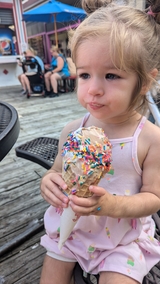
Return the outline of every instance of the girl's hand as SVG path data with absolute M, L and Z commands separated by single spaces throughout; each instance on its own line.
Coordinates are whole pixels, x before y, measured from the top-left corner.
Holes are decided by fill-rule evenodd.
M 91 186 L 89 187 L 90 191 L 94 193 L 92 197 L 88 198 L 81 198 L 74 195 L 70 195 L 69 198 L 70 199 L 69 203 L 73 210 L 73 211 L 82 216 L 94 215 L 103 216 L 112 216 L 113 214 L 115 204 L 115 200 L 114 196 L 109 193 L 103 188 L 96 186 Z
M 55 207 L 61 208 L 66 208 L 68 205 L 69 200 L 67 196 L 65 196 L 62 192 L 63 189 L 64 191 L 67 187 L 67 186 L 62 178 L 60 173 L 50 171 L 42 178 L 41 183 L 41 194 L 44 199 L 50 204 Z

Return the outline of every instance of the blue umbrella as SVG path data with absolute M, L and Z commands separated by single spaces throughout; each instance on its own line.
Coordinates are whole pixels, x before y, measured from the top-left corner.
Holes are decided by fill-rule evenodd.
M 58 44 L 57 31 L 56 21 L 57 22 L 65 22 L 76 21 L 79 19 L 81 20 L 85 18 L 86 14 L 84 10 L 80 8 L 74 7 L 70 5 L 64 4 L 55 0 L 51 0 L 46 3 L 36 8 L 29 11 L 23 13 L 23 20 L 26 22 L 50 22 L 54 22 L 55 37 L 56 41 L 56 45 Z

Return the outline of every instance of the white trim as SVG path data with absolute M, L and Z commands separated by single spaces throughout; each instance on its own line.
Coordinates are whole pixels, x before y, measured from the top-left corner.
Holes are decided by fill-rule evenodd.
M 17 54 L 16 56 L 14 55 L 10 56 L 0 56 L 0 64 L 9 63 L 16 63 L 17 61 Z
M 13 0 L 1 0 L 0 2 L 3 3 L 9 3 L 13 4 Z
M 29 1 L 30 0 L 22 0 L 22 5 Z

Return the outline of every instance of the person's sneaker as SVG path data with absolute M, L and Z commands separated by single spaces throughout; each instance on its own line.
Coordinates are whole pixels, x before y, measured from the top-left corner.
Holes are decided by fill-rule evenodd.
M 23 90 L 21 94 L 23 95 L 27 95 L 27 91 L 25 90 Z
M 60 95 L 58 93 L 54 93 L 54 92 L 49 95 L 50 98 L 57 97 Z
M 51 91 L 49 91 L 45 90 L 45 94 L 42 96 L 45 98 L 50 96 L 51 95 Z
M 30 91 L 30 93 L 28 90 L 28 92 L 30 96 L 34 95 L 34 92 Z

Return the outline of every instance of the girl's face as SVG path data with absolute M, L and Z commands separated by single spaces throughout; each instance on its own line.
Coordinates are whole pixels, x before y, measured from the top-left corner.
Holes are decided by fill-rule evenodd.
M 104 42 L 102 38 L 95 40 L 87 40 L 80 45 L 76 53 L 76 62 L 78 82 L 78 86 L 77 93 L 79 102 L 96 118 L 102 121 L 109 123 L 119 123 L 128 118 L 128 108 L 130 105 L 132 97 L 137 81 L 137 77 L 135 73 L 131 73 L 129 74 L 124 71 L 118 70 L 114 65 L 111 60 L 109 53 L 109 47 L 106 42 L 106 39 Z

